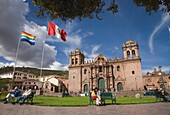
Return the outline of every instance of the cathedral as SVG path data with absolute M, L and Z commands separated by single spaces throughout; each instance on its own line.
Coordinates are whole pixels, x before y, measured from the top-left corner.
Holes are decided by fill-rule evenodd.
M 139 48 L 138 44 L 134 41 L 128 40 L 127 42 L 122 45 L 123 57 L 124 58 L 111 59 L 107 59 L 104 55 L 100 54 L 93 60 L 91 61 L 85 61 L 85 57 L 83 53 L 78 49 L 70 53 L 69 75 L 69 92 L 79 92 L 84 93 L 88 92 L 92 90 L 96 87 L 102 90 L 107 91 L 112 91 L 116 90 L 117 91 L 122 91 L 143 90 L 143 81 L 141 63 L 141 59 L 139 53 Z

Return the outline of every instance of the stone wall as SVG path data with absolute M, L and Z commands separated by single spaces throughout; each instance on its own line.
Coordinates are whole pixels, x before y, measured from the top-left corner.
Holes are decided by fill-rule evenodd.
M 117 97 L 135 97 L 136 94 L 139 93 L 141 97 L 142 96 L 143 96 L 144 91 L 142 90 L 140 91 L 118 91 L 116 94 Z

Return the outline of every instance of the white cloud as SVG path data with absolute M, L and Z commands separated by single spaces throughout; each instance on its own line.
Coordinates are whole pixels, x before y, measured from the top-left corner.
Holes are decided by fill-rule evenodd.
M 116 45 L 114 48 L 115 50 L 119 50 L 119 49 Z
M 0 67 L 3 67 L 6 66 L 4 67 L 9 66 L 14 66 L 14 62 L 10 63 L 6 63 L 0 62 Z
M 63 42 L 62 40 L 58 39 L 52 39 L 51 37 L 47 36 L 47 27 L 45 26 L 41 26 L 32 21 L 30 21 L 26 20 L 25 15 L 29 12 L 29 8 L 28 3 L 26 3 L 20 0 L 1 0 L 0 3 L 0 21 L 1 19 L 0 26 L 0 57 L 2 57 L 8 61 L 12 62 L 11 64 L 9 63 L 0 63 L 0 66 L 6 65 L 14 65 L 15 58 L 16 56 L 16 52 L 17 46 L 21 36 L 21 32 L 24 31 L 36 36 L 36 41 L 34 46 L 32 46 L 26 42 L 21 42 L 19 47 L 16 66 L 22 66 L 35 67 L 40 68 L 41 66 L 43 44 L 43 40 L 44 40 L 48 41 L 48 45 L 45 41 L 44 50 L 43 64 L 42 66 L 43 68 L 47 68 L 49 67 L 53 69 L 67 69 L 67 65 L 63 65 L 59 62 L 57 62 L 55 58 L 57 54 L 57 47 L 53 46 L 50 45 L 49 42 L 53 43 L 56 42 L 60 42 L 64 44 L 63 46 L 65 46 L 62 50 L 66 55 L 67 56 L 69 55 L 70 51 L 74 51 L 77 47 L 81 49 L 82 45 L 82 39 L 83 39 L 94 34 L 91 32 L 84 32 L 80 29 L 74 32 L 74 28 L 78 25 L 74 22 L 66 24 L 66 28 L 65 29 L 67 33 L 67 42 Z M 95 48 L 94 47 L 92 52 L 95 52 Z M 93 58 L 93 53 L 91 55 Z
M 68 65 L 64 65 L 56 61 L 51 65 L 50 64 L 50 68 L 53 70 L 68 70 Z
M 43 44 L 43 40 L 46 39 L 47 33 L 47 27 L 38 25 L 34 22 L 30 21 L 30 22 L 26 20 L 25 16 L 28 12 L 29 10 L 28 3 L 24 3 L 23 1 L 17 0 L 1 0 L 0 3 L 0 21 L 1 19 L 0 26 L 0 49 L 1 47 L 0 53 L 0 57 L 2 57 L 8 61 L 14 61 L 10 64 L 1 62 L 0 66 L 7 65 L 14 65 L 14 62 L 16 58 L 16 53 L 18 42 L 20 39 L 22 30 L 23 31 L 25 31 L 36 36 L 36 45 L 32 46 L 26 42 L 21 42 L 19 47 L 16 66 L 26 66 L 35 67 L 39 68 L 41 65 L 42 52 Z M 44 48 L 44 56 L 43 67 L 48 67 L 54 63 L 55 62 L 55 58 L 57 54 L 57 51 L 56 51 L 54 46 L 51 46 L 45 43 Z
M 73 30 L 76 30 L 74 29 L 77 25 L 77 23 L 73 21 L 71 22 L 69 22 L 66 26 L 67 38 L 67 42 L 64 43 L 67 44 L 67 48 L 66 46 L 63 50 L 66 55 L 69 56 L 70 52 L 75 50 L 77 48 L 81 49 L 82 47 L 82 41 L 83 39 L 88 37 L 89 36 L 93 35 L 93 33 L 91 32 L 82 32 L 81 28 L 80 30 L 79 28 L 78 30 L 74 32 Z
M 96 45 L 92 46 L 92 49 L 90 54 L 86 52 L 84 52 L 84 54 L 86 58 L 86 60 L 94 60 L 99 54 L 98 50 L 100 49 L 101 45 Z
M 158 25 L 157 23 L 157 25 L 151 34 L 149 40 L 149 45 L 150 51 L 153 55 L 154 51 L 153 42 L 156 34 L 164 27 L 167 23 L 168 22 L 170 21 L 170 16 L 168 15 L 163 15 L 162 19 L 159 23 Z

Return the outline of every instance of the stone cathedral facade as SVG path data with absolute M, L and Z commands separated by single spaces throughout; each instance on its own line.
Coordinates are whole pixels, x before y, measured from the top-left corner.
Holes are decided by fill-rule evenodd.
M 88 92 L 95 88 L 96 87 L 102 90 L 109 91 L 117 90 L 118 91 L 122 90 L 125 91 L 139 90 L 143 90 L 143 81 L 141 63 L 141 59 L 139 53 L 139 47 L 137 43 L 133 41 L 129 40 L 127 42 L 122 45 L 122 49 L 124 57 L 123 58 L 113 59 L 107 59 L 104 55 L 100 54 L 93 60 L 91 61 L 85 61 L 85 57 L 83 53 L 78 49 L 70 53 L 69 75 L 69 92 L 79 92 L 83 93 Z

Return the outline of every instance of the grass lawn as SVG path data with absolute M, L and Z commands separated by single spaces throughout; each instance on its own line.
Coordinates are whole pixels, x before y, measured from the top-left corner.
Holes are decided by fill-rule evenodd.
M 37 96 L 35 97 L 34 98 L 34 105 L 45 106 L 85 106 L 89 105 L 89 97 L 67 97 L 61 98 L 57 97 L 43 96 Z M 130 97 L 117 97 L 117 103 L 118 105 L 123 104 L 136 104 L 151 103 L 155 103 L 156 101 L 155 97 L 144 97 L 140 98 Z M 107 99 L 106 104 L 111 104 L 111 102 L 112 101 L 108 100 Z
M 60 97 L 44 96 L 35 96 L 33 101 L 34 105 L 45 106 L 85 106 L 89 105 L 89 98 L 88 96 L 84 97 L 66 97 L 60 98 Z M 155 97 L 146 97 L 148 96 L 140 98 L 130 97 L 117 97 L 117 105 L 128 104 L 138 104 L 151 103 L 155 103 L 156 101 Z M 111 104 L 111 101 L 110 100 L 106 100 L 106 105 Z M 1 99 L 5 98 L 5 95 L 0 95 L 0 99 Z M 95 105 L 95 100 L 94 103 Z

